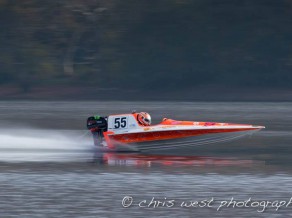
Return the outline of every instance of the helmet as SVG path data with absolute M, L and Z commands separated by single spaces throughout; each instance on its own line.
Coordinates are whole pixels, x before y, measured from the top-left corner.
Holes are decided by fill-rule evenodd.
M 148 113 L 144 112 L 140 112 L 139 114 L 138 112 L 137 119 L 138 121 L 141 125 L 146 126 L 147 126 L 151 125 L 151 117 Z

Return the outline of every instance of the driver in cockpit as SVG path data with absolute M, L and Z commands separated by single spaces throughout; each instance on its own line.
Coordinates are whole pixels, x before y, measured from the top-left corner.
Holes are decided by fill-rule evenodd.
M 151 118 L 150 114 L 149 114 L 146 112 L 139 112 L 141 113 L 136 113 L 137 115 L 137 120 L 140 125 L 145 126 L 150 126 L 151 124 Z

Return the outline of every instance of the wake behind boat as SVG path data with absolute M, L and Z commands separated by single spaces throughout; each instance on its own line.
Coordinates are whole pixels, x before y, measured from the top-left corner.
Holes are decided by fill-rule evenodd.
M 251 134 L 266 127 L 263 126 L 257 126 L 245 124 L 220 123 L 212 122 L 186 121 L 181 121 L 165 118 L 158 125 L 151 125 L 151 118 L 149 114 L 145 112 L 138 113 L 134 112 L 129 114 L 124 114 L 110 115 L 106 117 L 98 116 L 92 116 L 87 119 L 87 128 L 92 132 L 94 140 L 94 144 L 99 147 L 106 148 L 112 150 L 134 150 L 139 151 L 157 149 L 162 149 L 207 144 L 233 140 L 248 134 Z

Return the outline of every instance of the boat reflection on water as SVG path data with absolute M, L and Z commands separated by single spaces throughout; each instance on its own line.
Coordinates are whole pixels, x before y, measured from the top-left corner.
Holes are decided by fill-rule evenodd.
M 94 163 L 105 165 L 114 166 L 140 166 L 144 167 L 161 166 L 241 166 L 245 167 L 248 166 L 252 166 L 256 164 L 264 164 L 264 162 L 255 160 L 250 160 L 233 158 L 229 157 L 220 157 L 198 156 L 188 156 L 166 155 L 156 155 L 133 153 L 116 153 L 108 152 L 110 153 L 103 152 L 105 153 L 97 152 L 94 157 Z

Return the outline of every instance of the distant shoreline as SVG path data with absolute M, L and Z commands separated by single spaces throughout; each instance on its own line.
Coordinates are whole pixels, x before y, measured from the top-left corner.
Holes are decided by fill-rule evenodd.
M 249 88 L 251 89 L 232 87 L 233 88 L 215 87 L 200 87 L 184 90 L 147 90 L 149 91 L 141 90 L 131 90 L 111 88 L 105 88 L 73 86 L 40 86 L 34 87 L 25 92 L 16 86 L 4 85 L 6 86 L 0 86 L 0 100 L 78 100 L 106 100 L 113 101 L 111 100 L 126 101 L 235 101 L 256 101 L 254 102 L 271 101 L 275 102 L 284 101 L 292 102 L 292 89 L 285 89 Z

